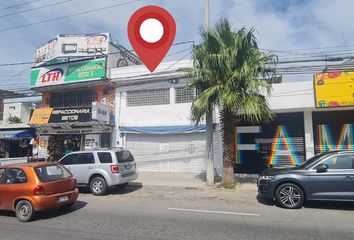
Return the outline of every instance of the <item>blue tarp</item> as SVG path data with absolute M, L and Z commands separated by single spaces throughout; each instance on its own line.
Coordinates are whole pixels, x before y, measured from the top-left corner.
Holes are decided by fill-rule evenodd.
M 30 138 L 34 137 L 34 131 L 30 129 L 28 130 L 5 130 L 7 131 L 0 130 L 0 139 L 15 139 L 26 138 Z
M 198 126 L 190 125 L 180 125 L 178 126 L 158 126 L 142 127 L 120 126 L 119 128 L 121 133 L 126 133 L 147 134 L 167 134 L 180 133 L 184 133 L 201 132 L 206 131 L 206 125 L 196 125 Z

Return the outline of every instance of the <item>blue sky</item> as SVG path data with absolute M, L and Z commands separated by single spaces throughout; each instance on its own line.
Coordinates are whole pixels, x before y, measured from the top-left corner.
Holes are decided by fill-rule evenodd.
M 146 5 L 159 5 L 171 12 L 177 22 L 177 31 L 175 42 L 192 40 L 200 42 L 199 33 L 204 20 L 204 0 L 145 0 L 135 3 L 92 13 L 12 30 L 2 31 L 4 29 L 55 18 L 130 1 L 132 0 L 73 0 L 54 6 L 5 17 L 3 15 L 65 1 L 60 0 L 0 0 L 0 9 L 9 6 L 26 2 L 34 2 L 11 9 L 0 10 L 0 48 L 1 52 L 0 63 L 31 61 L 37 46 L 49 40 L 60 33 L 81 33 L 110 32 L 114 38 L 129 49 L 131 48 L 126 32 L 127 23 L 132 13 L 139 8 Z M 286 60 L 309 55 L 314 52 L 339 51 L 347 53 L 354 52 L 354 24 L 352 24 L 352 11 L 354 7 L 354 1 L 350 0 L 332 1 L 326 0 L 210 0 L 210 16 L 212 25 L 222 17 L 228 17 L 235 29 L 243 27 L 256 29 L 261 48 L 279 51 L 280 60 Z M 13 67 L 0 67 L 0 88 L 26 88 L 28 84 L 29 65 Z M 169 54 L 186 50 L 165 59 L 165 61 L 177 60 L 185 56 L 191 46 L 187 44 L 181 46 L 171 47 Z M 298 75 L 296 76 L 284 76 L 285 81 L 312 80 L 308 75 Z M 23 71 L 18 77 L 11 78 L 9 77 Z

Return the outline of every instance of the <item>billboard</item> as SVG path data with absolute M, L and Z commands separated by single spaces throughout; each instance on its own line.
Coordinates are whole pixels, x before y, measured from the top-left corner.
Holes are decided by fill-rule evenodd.
M 31 69 L 30 82 L 30 87 L 32 88 L 49 86 L 56 85 L 65 84 L 77 82 L 88 81 L 101 79 L 101 78 L 106 76 L 106 58 L 96 59 L 72 62 L 70 63 L 53 65 L 41 67 L 35 67 Z
M 315 105 L 318 108 L 330 108 L 337 107 L 354 106 L 354 72 L 342 71 L 344 72 L 336 72 L 320 73 L 314 74 Z
M 108 53 L 108 48 L 110 40 L 110 33 L 98 33 L 96 34 L 61 34 L 57 36 L 53 39 L 44 44 L 39 46 L 36 51 L 35 58 L 35 66 L 38 66 L 40 63 L 47 62 L 56 58 L 79 57 L 85 57 L 106 54 Z

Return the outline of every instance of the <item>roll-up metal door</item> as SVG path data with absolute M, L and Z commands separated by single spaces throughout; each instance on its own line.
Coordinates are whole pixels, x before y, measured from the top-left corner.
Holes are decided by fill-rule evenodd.
M 304 116 L 302 112 L 295 113 L 278 113 L 273 121 L 265 124 L 253 125 L 244 122 L 237 125 L 236 130 L 235 144 L 236 152 L 236 161 L 235 172 L 242 173 L 260 173 L 261 171 L 269 166 L 276 167 L 285 167 L 297 165 L 305 160 Z
M 315 151 L 316 154 L 329 151 L 336 150 L 354 150 L 354 111 L 325 111 L 321 112 L 313 112 L 312 114 L 314 135 Z
M 190 133 L 186 134 L 170 134 L 166 135 L 144 134 L 127 134 L 126 139 L 126 146 L 132 153 L 137 162 L 137 167 L 139 171 L 175 172 L 201 172 L 205 171 L 206 152 L 205 133 Z

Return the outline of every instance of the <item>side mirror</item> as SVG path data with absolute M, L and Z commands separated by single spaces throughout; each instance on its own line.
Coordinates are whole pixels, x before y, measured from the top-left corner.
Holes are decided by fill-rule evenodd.
M 317 166 L 316 169 L 317 173 L 320 173 L 327 172 L 328 168 L 329 168 L 327 164 L 321 164 Z

